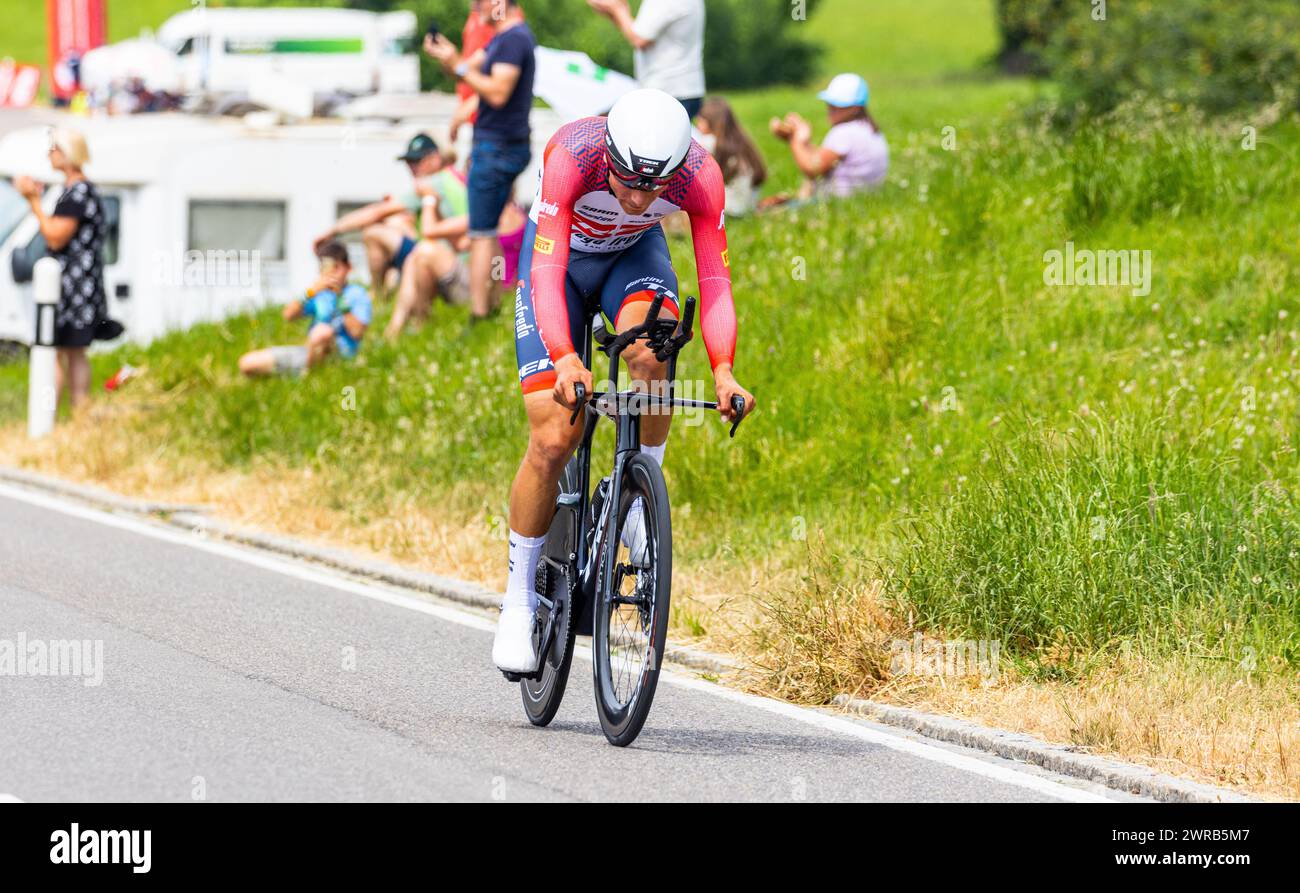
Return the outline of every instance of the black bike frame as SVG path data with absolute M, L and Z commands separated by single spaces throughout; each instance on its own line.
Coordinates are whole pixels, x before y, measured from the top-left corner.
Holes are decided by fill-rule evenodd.
M 594 594 L 594 572 L 596 565 L 587 549 L 591 492 L 590 458 L 592 441 L 600 417 L 605 416 L 616 423 L 615 462 L 609 490 L 600 518 L 595 520 L 608 531 L 612 527 L 625 464 L 641 448 L 641 416 L 653 407 L 687 408 L 717 410 L 717 403 L 675 398 L 677 364 L 679 347 L 668 359 L 667 381 L 668 397 L 634 391 L 593 393 L 584 408 L 586 418 L 583 437 L 575 456 L 580 465 L 578 579 L 587 594 Z M 592 369 L 593 324 L 589 318 L 585 326 L 580 354 L 585 367 Z M 634 340 L 609 351 L 609 381 L 612 388 L 617 386 L 620 359 L 623 351 Z M 656 319 L 652 317 L 638 328 L 648 334 Z M 593 547 L 606 541 L 606 536 L 593 539 Z

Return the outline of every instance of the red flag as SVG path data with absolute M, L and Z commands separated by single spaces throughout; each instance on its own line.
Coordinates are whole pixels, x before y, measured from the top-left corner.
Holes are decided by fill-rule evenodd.
M 78 57 L 90 49 L 103 45 L 106 32 L 104 0 L 47 0 L 48 28 L 48 62 L 51 73 L 51 91 L 56 98 L 66 99 L 75 92 L 77 86 L 68 62 L 74 57 Z
M 34 101 L 39 90 L 41 71 L 37 66 L 16 63 L 10 59 L 0 61 L 0 106 L 23 108 L 29 107 Z

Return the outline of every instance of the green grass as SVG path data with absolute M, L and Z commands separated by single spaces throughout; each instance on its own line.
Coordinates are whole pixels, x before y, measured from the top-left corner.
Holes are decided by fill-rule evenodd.
M 46 0 L 7 0 L 0 7 L 0 58 L 11 56 L 22 62 L 44 65 L 47 61 Z M 190 9 L 192 4 L 186 0 L 105 0 L 109 42 L 137 37 L 143 29 L 154 30 L 172 15 Z
M 759 558 L 823 581 L 830 592 L 869 573 L 888 577 L 887 593 L 926 629 L 1003 639 L 1009 655 L 1037 672 L 1074 672 L 1121 649 L 1223 662 L 1255 654 L 1262 669 L 1300 662 L 1295 429 L 1298 363 L 1295 215 L 1300 189 L 1294 154 L 1300 123 L 1290 118 L 1262 130 L 1257 151 L 1242 151 L 1238 125 L 1215 126 L 1149 109 L 1101 122 L 1077 138 L 1055 132 L 1026 111 L 1045 88 L 989 75 L 983 65 L 995 47 L 988 2 L 879 2 L 865 17 L 854 0 L 829 0 L 812 26 L 835 41 L 826 69 L 856 68 L 870 78 L 894 159 L 889 184 L 876 195 L 730 225 L 731 258 L 742 331 L 736 374 L 759 395 L 761 410 L 732 442 L 718 421 L 675 427 L 667 462 L 679 562 L 731 568 L 742 581 Z M 154 407 L 121 436 L 227 467 L 309 468 L 327 484 L 329 507 L 360 523 L 412 504 L 440 507 L 451 518 L 499 518 L 527 435 L 514 377 L 511 319 L 468 330 L 463 312 L 440 308 L 428 328 L 394 346 L 368 341 L 357 364 L 333 363 L 304 381 L 241 382 L 233 370 L 238 355 L 253 346 L 302 338 L 271 310 L 96 359 L 97 378 L 123 360 L 149 366 L 148 377 L 115 399 L 142 392 Z M 1055 287 L 1044 284 L 1044 253 L 1072 239 L 1080 248 L 1150 250 L 1155 276 L 1149 296 L 1125 287 Z M 779 90 L 737 96 L 736 107 L 757 132 L 768 116 L 795 107 L 811 117 L 820 107 L 811 91 Z M 0 368 L 0 418 L 19 419 L 24 408 L 21 367 Z M 793 187 L 795 170 L 763 132 L 777 187 Z M 697 345 L 683 363 L 682 378 L 705 392 L 708 370 Z M 689 243 L 678 235 L 672 245 L 685 292 L 695 291 Z M 808 539 L 829 557 L 810 569 Z M 944 126 L 956 128 L 956 150 L 941 146 Z M 356 410 L 344 408 L 347 388 L 355 389 Z M 699 632 L 709 618 L 691 615 L 688 625 Z

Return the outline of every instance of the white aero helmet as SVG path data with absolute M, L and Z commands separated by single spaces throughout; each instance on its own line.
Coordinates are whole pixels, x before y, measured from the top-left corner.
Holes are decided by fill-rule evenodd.
M 608 115 L 606 130 L 606 148 L 611 170 L 620 181 L 631 188 L 651 190 L 660 187 L 678 171 L 685 162 L 692 140 L 691 120 L 682 103 L 665 92 L 654 89 L 638 89 L 625 94 L 614 105 Z

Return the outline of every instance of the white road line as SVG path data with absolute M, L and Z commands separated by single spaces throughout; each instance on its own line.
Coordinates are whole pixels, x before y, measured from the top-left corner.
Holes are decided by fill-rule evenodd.
M 23 803 L 24 801 L 12 794 L 0 793 L 0 803 Z
M 188 534 L 75 504 L 54 496 L 0 483 L 0 496 L 71 516 L 206 552 L 291 577 L 424 614 L 484 632 L 495 631 L 495 623 L 467 611 L 436 604 L 373 585 L 360 583 L 324 570 L 306 567 L 293 561 Z M 1008 766 L 996 764 L 807 708 L 729 689 L 691 676 L 664 670 L 660 679 L 670 684 L 726 699 L 840 734 L 844 734 L 995 781 L 1020 787 L 1070 802 L 1109 802 L 1112 798 Z M 575 654 L 590 662 L 590 648 L 580 647 Z

